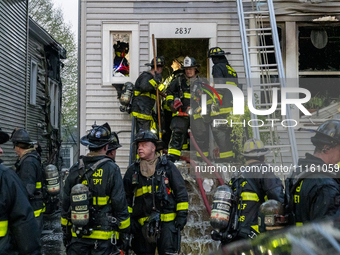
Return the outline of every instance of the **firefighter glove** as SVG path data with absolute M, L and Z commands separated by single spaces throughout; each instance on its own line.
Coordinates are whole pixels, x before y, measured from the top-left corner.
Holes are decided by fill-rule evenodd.
M 183 104 L 179 98 L 175 98 L 173 107 L 175 107 L 173 108 L 177 110 L 180 106 L 184 105 Z
M 176 220 L 175 226 L 181 230 L 183 230 L 183 229 L 186 224 L 187 220 L 187 216 L 185 215 L 186 216 L 182 215 L 177 215 Z

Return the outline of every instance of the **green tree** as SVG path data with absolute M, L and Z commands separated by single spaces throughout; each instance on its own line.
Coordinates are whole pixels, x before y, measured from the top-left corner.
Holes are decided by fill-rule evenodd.
M 67 59 L 63 60 L 64 67 L 61 73 L 63 87 L 62 114 L 62 125 L 71 132 L 73 132 L 77 124 L 77 79 L 78 71 L 77 48 L 76 38 L 72 30 L 72 26 L 64 21 L 62 9 L 54 7 L 52 0 L 29 0 L 29 15 L 42 27 L 57 41 L 67 50 Z

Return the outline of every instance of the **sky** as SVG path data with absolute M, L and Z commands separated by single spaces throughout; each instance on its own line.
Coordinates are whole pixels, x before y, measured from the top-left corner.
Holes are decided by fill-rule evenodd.
M 71 23 L 72 27 L 72 30 L 77 37 L 78 31 L 78 0 L 52 0 L 52 3 L 53 1 L 55 7 L 60 7 L 63 11 L 65 23 Z

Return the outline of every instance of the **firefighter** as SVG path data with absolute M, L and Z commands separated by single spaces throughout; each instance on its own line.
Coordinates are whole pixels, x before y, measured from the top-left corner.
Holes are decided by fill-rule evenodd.
M 2 165 L 2 161 L 0 158 L 0 240 L 0 254 L 17 254 L 16 251 L 20 254 L 35 255 L 40 255 L 40 242 L 39 238 L 40 234 L 33 210 L 28 200 L 27 194 L 18 176 L 11 170 Z M 6 143 L 9 139 L 9 135 L 0 129 L 0 145 Z M 3 152 L 2 148 L 0 146 L 0 157 Z
M 199 65 L 194 58 L 187 56 L 184 60 L 183 65 L 185 73 L 172 81 L 168 90 L 167 103 L 173 113 L 173 118 L 170 126 L 172 133 L 168 153 L 168 159 L 174 162 L 180 158 L 183 145 L 186 144 L 187 134 L 189 126 L 190 126 L 198 145 L 206 157 L 209 155 L 208 149 L 209 137 L 208 133 L 209 127 L 203 120 L 201 113 L 200 100 L 203 93 L 203 83 L 209 83 L 198 75 L 198 69 Z M 197 156 L 200 157 L 200 156 L 197 152 Z
M 258 223 L 258 214 L 260 206 L 267 199 L 272 199 L 283 203 L 284 199 L 283 186 L 281 181 L 272 171 L 265 171 L 268 166 L 265 162 L 265 155 L 270 153 L 269 149 L 265 148 L 263 143 L 258 139 L 253 138 L 246 141 L 242 155 L 246 158 L 246 164 L 240 169 L 241 175 L 231 180 L 229 184 L 233 190 L 238 200 L 238 206 L 237 211 L 238 221 L 237 228 L 229 233 L 218 234 L 213 232 L 212 237 L 216 240 L 220 239 L 223 245 L 235 240 L 254 238 L 260 233 Z
M 161 156 L 155 152 L 161 149 L 161 145 L 156 135 L 149 131 L 140 131 L 136 136 L 134 142 L 137 146 L 137 151 L 140 158 L 129 167 L 124 177 L 124 186 L 131 216 L 131 233 L 135 236 L 132 240 L 132 249 L 137 255 L 142 254 L 154 254 L 157 247 L 159 255 L 170 254 L 179 254 L 180 244 L 180 232 L 186 224 L 188 211 L 188 196 L 184 181 L 179 171 L 173 163 L 167 160 L 166 156 Z
M 34 212 L 38 225 L 40 233 L 41 234 L 43 227 L 43 211 L 44 207 L 43 198 L 43 171 L 41 158 L 39 154 L 34 147 L 33 142 L 32 142 L 28 133 L 25 129 L 19 129 L 15 128 L 12 133 L 11 138 L 15 151 L 18 156 L 18 160 L 15 164 L 16 172 L 21 180 L 28 194 L 29 200 Z
M 151 66 L 151 70 L 143 72 L 137 79 L 135 83 L 134 93 L 134 97 L 132 103 L 132 115 L 136 117 L 136 130 L 139 131 L 140 129 L 147 130 L 153 130 L 157 132 L 156 123 L 154 119 L 154 111 L 153 109 L 157 98 L 156 93 L 157 88 L 161 91 L 164 89 L 164 85 L 160 83 L 163 81 L 161 75 L 164 64 L 165 64 L 164 57 L 156 57 L 156 68 L 154 65 L 154 60 L 153 60 L 145 65 Z
M 166 149 L 168 147 L 171 137 L 172 132 L 170 128 L 171 123 L 172 119 L 172 114 L 173 114 L 170 108 L 167 103 L 167 101 L 168 97 L 166 97 L 162 104 L 163 108 L 164 116 L 164 130 L 165 132 L 162 137 L 162 140 Z M 168 85 L 167 86 L 165 94 L 168 95 L 169 91 L 168 90 L 172 81 L 177 78 L 184 73 L 184 71 L 182 67 L 184 57 L 179 57 L 174 59 L 172 64 L 171 66 L 173 70 L 173 72 L 169 78 L 163 83 Z M 185 148 L 183 149 L 188 149 L 188 145 L 186 143 L 184 144 Z
M 109 125 L 106 123 L 100 126 L 94 125 L 89 134 L 82 137 L 80 141 L 82 145 L 88 146 L 90 152 L 85 156 L 81 156 L 78 162 L 70 168 L 69 174 L 65 182 L 63 193 L 61 221 L 64 237 L 64 243 L 66 246 L 67 254 L 108 254 L 118 252 L 116 246 L 112 244 L 117 238 L 125 240 L 130 230 L 130 220 L 120 169 L 111 158 L 105 156 L 108 150 L 109 144 L 113 139 Z
M 289 210 L 292 214 L 296 225 L 300 225 L 318 219 L 339 214 L 340 198 L 340 182 L 338 178 L 339 167 L 337 163 L 340 162 L 340 120 L 330 120 L 325 122 L 315 131 L 316 133 L 311 139 L 315 149 L 313 155 L 306 152 L 306 157 L 299 159 L 297 168 L 286 182 L 286 193 L 288 197 Z
M 211 117 L 211 128 L 215 141 L 219 148 L 219 158 L 216 159 L 216 162 L 225 163 L 230 163 L 234 162 L 235 157 L 235 153 L 233 151 L 232 132 L 232 128 L 227 125 L 214 125 L 214 119 L 227 119 L 232 111 L 232 94 L 228 89 L 218 88 L 216 90 L 220 97 L 222 102 L 222 106 L 216 95 L 214 95 L 215 100 L 210 99 L 207 103 L 208 105 L 207 110 Z M 228 61 L 225 55 L 230 53 L 225 53 L 222 49 L 218 47 L 214 47 L 209 50 L 208 54 L 208 58 L 211 58 L 214 65 L 213 66 L 212 75 L 214 80 L 214 84 L 223 84 L 235 86 L 238 86 L 238 79 L 237 74 L 234 69 L 230 66 Z
M 116 150 L 121 147 L 123 146 L 121 144 L 120 146 L 118 135 L 114 132 L 112 132 L 112 136 L 111 141 L 109 144 L 109 146 L 106 155 L 112 159 L 114 162 L 115 160 L 116 154 Z
M 125 58 L 129 51 L 129 43 L 121 42 L 122 41 L 117 41 L 117 43 L 113 45 L 113 47 L 115 52 L 115 56 L 113 65 L 113 76 L 129 76 L 129 64 L 126 58 Z

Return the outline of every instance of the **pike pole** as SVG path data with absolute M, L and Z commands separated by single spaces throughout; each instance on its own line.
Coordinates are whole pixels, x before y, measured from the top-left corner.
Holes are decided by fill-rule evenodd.
M 159 139 L 162 140 L 162 132 L 161 125 L 160 108 L 159 96 L 159 92 L 158 87 L 156 91 L 157 99 L 157 111 L 158 119 L 159 135 Z M 153 33 L 152 35 L 153 52 L 154 65 L 155 71 L 156 73 L 157 71 L 156 56 L 155 41 L 155 37 Z

